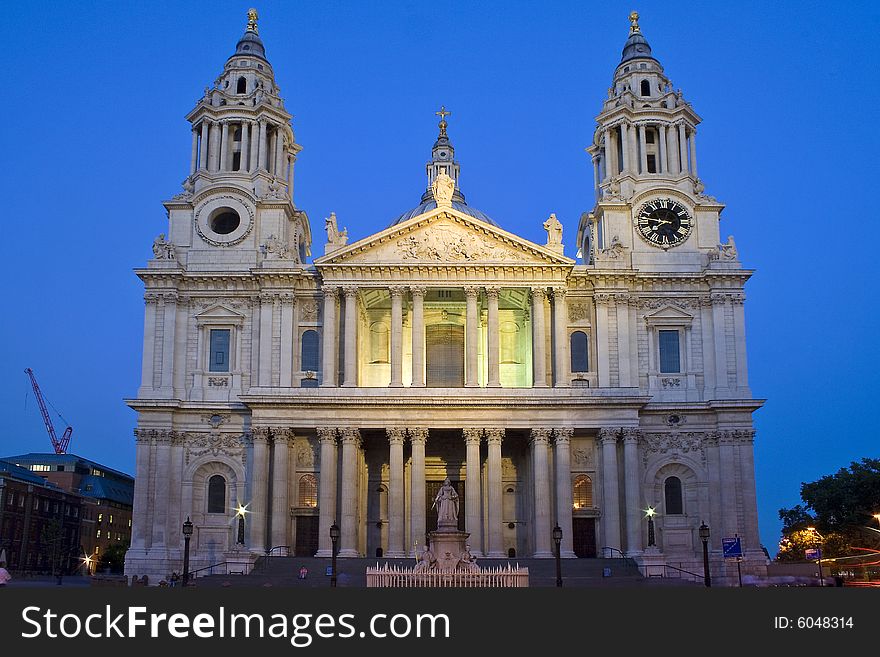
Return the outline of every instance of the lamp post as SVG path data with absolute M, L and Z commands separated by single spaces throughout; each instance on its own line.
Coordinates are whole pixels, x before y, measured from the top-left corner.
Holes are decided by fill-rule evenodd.
M 824 578 L 822 566 L 821 540 L 822 536 L 818 532 L 815 527 L 808 527 L 807 529 L 812 535 L 814 540 L 813 543 L 816 547 L 818 556 L 817 563 L 819 572 L 820 586 L 824 588 Z
M 699 528 L 699 536 L 702 542 L 703 546 L 704 583 L 706 587 L 711 587 L 711 580 L 709 570 L 708 547 L 708 543 L 710 536 L 710 529 L 703 521 Z
M 561 542 L 563 534 L 562 530 L 558 524 L 552 529 L 552 536 L 555 546 L 556 572 L 556 587 L 563 587 L 561 569 Z
M 236 510 L 236 515 L 238 519 L 237 534 L 237 538 L 236 543 L 243 546 L 245 542 L 245 525 L 244 521 L 247 510 L 245 505 L 239 504 Z
M 648 527 L 648 536 L 647 547 L 656 547 L 655 530 L 654 517 L 656 513 L 655 509 L 649 506 L 645 511 Z
M 193 524 L 188 516 L 182 527 L 182 531 L 184 538 L 184 551 L 183 574 L 183 580 L 182 584 L 185 588 L 188 584 L 189 576 L 189 563 L 190 539 L 193 532 Z
M 336 523 L 334 522 L 329 531 L 332 544 L 332 554 L 331 577 L 330 587 L 337 587 L 337 549 L 340 536 L 340 529 Z

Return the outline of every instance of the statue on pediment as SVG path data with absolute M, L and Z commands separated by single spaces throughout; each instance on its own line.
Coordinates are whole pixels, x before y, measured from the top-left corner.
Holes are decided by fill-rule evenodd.
M 447 207 L 451 206 L 453 196 L 455 189 L 455 182 L 446 172 L 441 172 L 434 180 L 432 186 L 432 192 L 438 207 Z
M 327 233 L 327 238 L 328 246 L 337 247 L 346 246 L 348 237 L 346 227 L 341 231 L 338 230 L 335 212 L 331 212 L 330 216 L 325 219 L 325 229 Z
M 548 219 L 542 225 L 547 232 L 547 239 L 546 248 L 550 249 L 557 252 L 562 253 L 563 249 L 562 238 L 563 226 L 556 217 L 555 213 L 551 213 Z

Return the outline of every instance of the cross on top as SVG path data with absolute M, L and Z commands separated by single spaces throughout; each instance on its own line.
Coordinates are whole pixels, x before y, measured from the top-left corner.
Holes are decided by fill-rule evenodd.
M 440 116 L 441 120 L 441 122 L 445 122 L 445 117 L 451 115 L 451 112 L 447 111 L 444 105 L 441 105 L 441 107 L 439 111 L 435 112 L 435 115 Z

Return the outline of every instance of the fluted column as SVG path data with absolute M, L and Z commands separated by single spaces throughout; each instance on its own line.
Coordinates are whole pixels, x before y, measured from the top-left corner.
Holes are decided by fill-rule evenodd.
M 603 506 L 602 511 L 603 535 L 603 547 L 610 547 L 620 550 L 621 546 L 619 507 L 619 492 L 617 454 L 617 438 L 619 429 L 604 428 L 599 430 L 598 437 L 602 455 Z
M 283 169 L 284 155 L 284 135 L 281 127 L 279 126 L 275 132 L 275 156 L 274 175 L 279 178 L 284 178 L 285 173 Z
M 681 169 L 682 173 L 686 173 L 689 171 L 688 164 L 687 143 L 686 128 L 684 123 L 678 123 L 678 142 L 680 155 Z
M 563 533 L 560 551 L 562 558 L 574 558 L 572 511 L 573 505 L 570 460 L 570 444 L 574 429 L 566 427 L 554 429 L 554 461 L 556 473 L 556 521 Z
M 695 178 L 699 177 L 698 176 L 697 161 L 695 140 L 696 136 L 696 130 L 692 129 L 690 133 L 689 143 L 690 147 L 690 156 L 691 172 Z
M 357 387 L 357 286 L 343 286 L 345 296 L 344 337 L 344 376 L 343 387 Z
M 250 523 L 250 537 L 249 546 L 252 552 L 264 554 L 267 548 L 267 530 L 269 453 L 268 449 L 269 433 L 268 427 L 253 427 L 253 459 L 251 489 L 251 502 L 248 507 Z
M 546 339 L 545 290 L 541 288 L 532 288 L 532 314 L 531 312 L 533 331 L 533 362 L 534 387 L 547 387 L 546 366 Z
M 161 383 L 161 394 L 170 398 L 174 396 L 173 379 L 174 372 L 176 367 L 182 367 L 183 363 L 175 364 L 175 346 L 178 294 L 174 292 L 162 293 L 163 329 Z
M 293 430 L 286 428 L 273 430 L 273 458 L 272 491 L 271 548 L 279 546 L 289 546 L 290 503 L 289 496 L 289 445 L 293 438 Z
M 532 451 L 534 494 L 534 503 L 535 551 L 533 557 L 538 558 L 552 558 L 554 555 L 551 549 L 550 498 L 550 478 L 548 454 L 548 446 L 551 430 L 546 428 L 532 428 L 530 435 L 530 446 Z
M 470 533 L 469 542 L 471 546 L 471 551 L 474 556 L 482 556 L 483 543 L 482 538 L 481 514 L 482 504 L 480 446 L 482 435 L 482 429 L 472 428 L 464 428 L 463 435 L 466 445 L 466 480 L 465 485 L 466 531 Z
M 191 132 L 192 134 L 191 157 L 190 175 L 194 174 L 196 170 L 198 155 L 198 142 L 199 134 L 197 129 L 193 127 Z
M 488 344 L 488 355 L 487 359 L 488 367 L 487 387 L 501 387 L 499 366 L 500 356 L 500 343 L 499 339 L 500 335 L 499 318 L 499 298 L 500 290 L 496 287 L 487 287 L 486 289 L 488 304 L 487 322 Z
M 626 553 L 629 557 L 642 553 L 642 520 L 643 516 L 642 503 L 639 482 L 640 481 L 638 452 L 639 430 L 635 428 L 623 428 L 624 455 L 626 520 Z
M 261 170 L 266 170 L 268 161 L 267 154 L 267 123 L 263 118 L 259 122 L 259 163 L 257 168 Z
M 479 324 L 478 301 L 479 288 L 471 286 L 464 288 L 466 299 L 466 356 L 465 387 L 479 387 L 478 362 Z
M 411 443 L 411 489 L 410 493 L 411 515 L 411 536 L 413 543 L 418 543 L 419 547 L 425 544 L 426 538 L 426 497 L 425 474 L 425 447 L 429 429 L 420 427 L 412 427 L 407 429 Z
M 714 293 L 709 296 L 712 304 L 712 329 L 715 351 L 714 356 L 715 360 L 716 386 L 716 395 L 729 396 L 729 386 L 727 352 L 726 307 L 728 299 L 727 295 L 720 293 Z
M 643 123 L 638 126 L 638 135 L 640 155 L 641 174 L 648 174 L 647 157 L 646 127 Z
M 330 537 L 330 527 L 336 522 L 337 462 L 336 429 L 331 427 L 317 427 L 317 434 L 320 446 L 319 518 L 318 552 L 315 557 L 332 557 L 332 543 Z
M 259 353 L 258 386 L 271 386 L 271 381 L 273 330 L 273 320 L 275 301 L 275 293 L 261 293 L 260 301 Z
M 229 124 L 226 120 L 222 122 L 220 155 L 220 164 L 219 168 L 221 171 L 225 171 L 229 169 Z
M 677 137 L 678 133 L 674 125 L 670 125 L 667 134 L 667 160 L 669 172 L 676 175 L 681 172 L 681 168 L 679 156 L 680 154 L 678 146 Z
M 155 366 L 154 359 L 156 343 L 156 330 L 159 295 L 147 292 L 144 296 L 145 307 L 144 314 L 144 332 L 142 360 L 141 384 L 138 391 L 138 397 L 148 397 L 153 396 L 154 382 L 154 370 Z
M 570 387 L 570 368 L 567 306 L 565 300 L 567 291 L 565 287 L 553 287 L 553 300 L 555 343 L 555 373 L 554 382 L 556 387 Z
M 662 124 L 658 126 L 658 141 L 659 155 L 657 167 L 658 173 L 668 173 L 669 169 L 667 157 L 667 145 L 666 126 Z
M 604 158 L 605 168 L 603 181 L 609 181 L 617 172 L 613 168 L 616 162 L 616 159 L 612 151 L 612 142 L 610 129 L 605 129 L 603 133 L 604 149 Z
M 209 130 L 208 169 L 213 172 L 217 171 L 219 167 L 220 153 L 220 130 L 217 122 L 211 120 Z
M 201 123 L 201 139 L 199 157 L 199 170 L 207 170 L 208 166 L 208 155 L 209 133 L 209 122 L 204 118 Z
M 400 286 L 391 286 L 389 289 L 391 296 L 391 378 L 390 387 L 402 387 L 402 359 L 403 355 L 402 350 L 403 321 L 402 308 L 402 299 L 404 288 Z
M 506 430 L 499 428 L 486 429 L 488 448 L 487 471 L 488 503 L 488 558 L 502 558 L 506 556 L 503 548 L 502 525 L 502 469 L 501 446 Z
M 406 556 L 404 548 L 404 530 L 405 526 L 404 505 L 403 448 L 406 430 L 402 428 L 387 428 L 386 432 L 390 443 L 389 465 L 390 475 L 389 498 L 389 530 L 387 558 L 398 558 Z
M 336 356 L 337 346 L 336 327 L 337 323 L 336 316 L 336 301 L 338 288 L 332 286 L 323 288 L 324 300 L 323 310 L 322 363 L 322 376 L 321 387 L 335 387 L 337 377 Z
M 255 121 L 249 122 L 250 142 L 250 153 L 247 171 L 252 172 L 256 171 L 258 167 L 259 147 L 260 140 L 259 135 L 259 124 Z
M 596 342 L 598 387 L 610 387 L 610 380 L 609 339 L 610 336 L 609 329 L 608 311 L 610 302 L 613 298 L 611 294 L 600 293 L 594 295 L 594 300 L 596 311 L 597 322 L 596 329 Z
M 359 556 L 357 541 L 358 476 L 357 461 L 358 450 L 361 444 L 361 437 L 359 428 L 348 427 L 341 430 L 342 440 L 342 474 L 341 509 L 340 517 L 341 541 L 340 549 L 338 553 L 339 557 L 355 557 Z
M 620 136 L 621 146 L 620 151 L 622 155 L 622 173 L 630 173 L 632 168 L 631 159 L 631 154 L 629 151 L 629 126 L 625 123 L 620 123 Z
M 238 171 L 248 171 L 249 169 L 248 159 L 249 155 L 250 135 L 250 123 L 247 121 L 242 121 L 240 125 L 241 132 L 240 153 L 240 157 Z
M 412 376 L 411 387 L 425 387 L 425 372 L 424 361 L 425 339 L 424 310 L 423 306 L 425 291 L 425 287 L 415 286 L 410 286 L 413 307 L 412 312 Z

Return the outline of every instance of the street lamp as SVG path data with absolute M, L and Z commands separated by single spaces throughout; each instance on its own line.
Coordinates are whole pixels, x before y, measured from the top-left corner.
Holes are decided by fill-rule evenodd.
M 183 580 L 182 584 L 185 588 L 188 584 L 189 576 L 189 563 L 190 541 L 193 531 L 193 524 L 188 516 L 182 527 L 182 531 L 184 538 L 184 551 L 183 574 Z
M 247 512 L 246 506 L 239 503 L 236 509 L 236 517 L 238 518 L 237 537 L 237 544 L 241 545 L 245 545 L 245 530 L 244 519 Z
M 656 547 L 655 536 L 655 531 L 654 516 L 657 514 L 654 508 L 649 506 L 645 511 L 646 516 L 648 520 L 648 541 L 647 543 L 648 547 Z
M 552 537 L 555 545 L 556 571 L 556 587 L 562 587 L 561 560 L 561 542 L 563 534 L 562 530 L 558 524 L 552 529 Z
M 880 513 L 877 513 L 872 516 L 878 521 L 878 524 L 880 524 Z
M 337 524 L 334 522 L 329 531 L 332 544 L 332 555 L 331 578 L 330 587 L 337 587 L 337 549 L 340 536 L 340 530 Z
M 817 561 L 819 573 L 820 586 L 824 587 L 824 578 L 822 566 L 822 560 L 821 543 L 820 541 L 822 537 L 816 529 L 815 527 L 807 527 L 807 529 L 812 535 L 814 540 L 813 543 L 816 547 L 818 557 Z
M 699 528 L 699 536 L 702 542 L 703 546 L 704 583 L 706 587 L 711 587 L 711 580 L 709 570 L 708 547 L 708 543 L 710 536 L 710 529 L 703 521 Z

